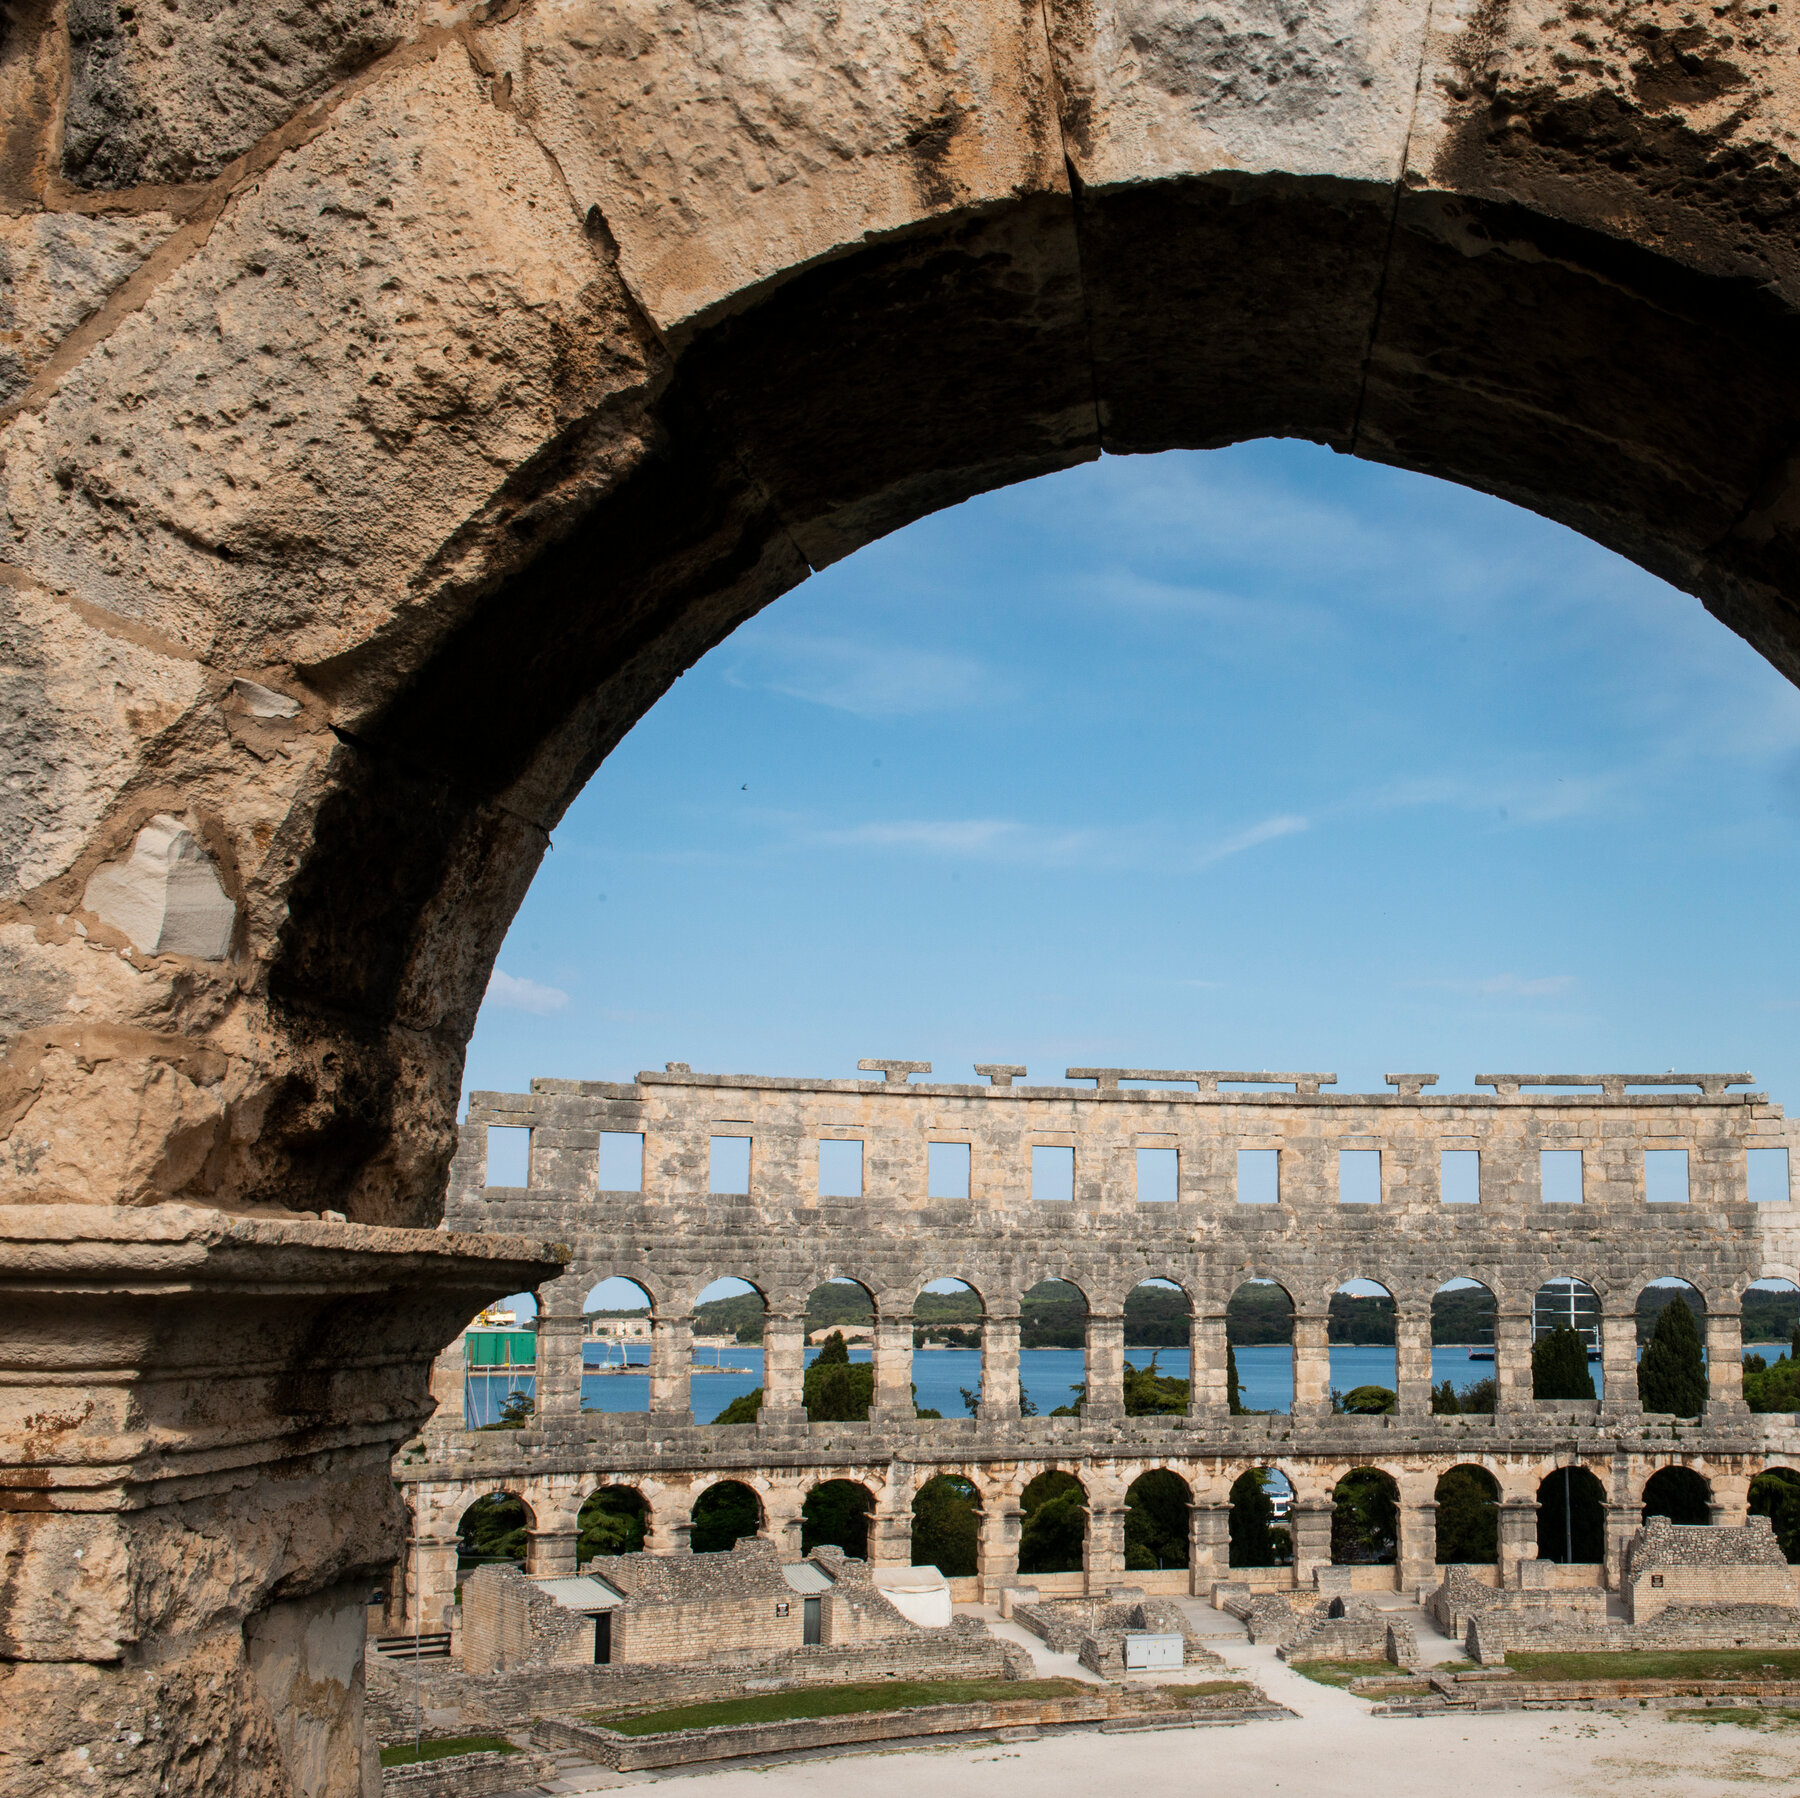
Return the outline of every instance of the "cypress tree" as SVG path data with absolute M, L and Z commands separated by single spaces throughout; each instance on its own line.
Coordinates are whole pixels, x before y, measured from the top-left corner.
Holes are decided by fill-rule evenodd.
M 1240 1379 L 1233 1346 L 1228 1341 L 1227 1350 L 1227 1378 L 1229 1415 L 1236 1416 L 1246 1414 L 1242 1400 Z M 1800 1337 L 1800 1329 L 1795 1333 Z
M 1532 1355 L 1533 1394 L 1535 1399 L 1593 1399 L 1596 1395 L 1588 1365 L 1586 1340 L 1579 1331 L 1564 1327 L 1549 1332 L 1534 1345 Z
M 1707 1385 L 1699 1334 L 1690 1308 L 1679 1296 L 1664 1306 L 1640 1361 L 1638 1371 L 1639 1397 L 1646 1412 L 1696 1418 L 1703 1412 L 1707 1394 Z

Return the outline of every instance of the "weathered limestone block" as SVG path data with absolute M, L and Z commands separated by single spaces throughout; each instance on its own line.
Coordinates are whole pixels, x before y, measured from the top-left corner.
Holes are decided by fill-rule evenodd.
M 761 1 L 723 11 L 684 0 L 552 0 L 527 14 L 516 36 L 514 98 L 557 157 L 581 208 L 598 206 L 634 293 L 663 330 L 680 336 L 706 315 L 767 281 L 935 214 L 1034 193 L 1066 191 L 1039 8 L 1017 0 L 986 5 L 957 0 L 925 17 L 879 0 L 859 0 L 811 14 Z M 504 29 L 493 35 L 496 61 L 507 63 Z
M 117 0 L 70 0 L 67 17 L 72 65 L 61 167 L 69 179 L 91 189 L 204 181 L 337 82 L 400 42 L 409 9 L 406 0 L 309 0 L 279 9 L 242 0 L 210 5 L 178 0 L 149 14 Z
M 90 316 L 176 226 L 175 217 L 163 211 L 118 218 L 39 212 L 11 218 L 0 215 L 0 408 L 12 403 L 57 345 Z

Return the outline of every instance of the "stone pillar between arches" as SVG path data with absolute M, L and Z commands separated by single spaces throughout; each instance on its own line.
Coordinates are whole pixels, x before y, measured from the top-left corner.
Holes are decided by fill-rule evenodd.
M 535 1404 L 534 1417 L 538 1428 L 572 1425 L 580 1412 L 585 1319 L 581 1313 L 540 1313 L 536 1335 L 534 1381 Z
M 803 1313 L 766 1313 L 763 1337 L 764 1372 L 763 1399 L 757 1423 L 772 1427 L 788 1427 L 805 1424 L 804 1394 L 805 1324 Z
M 1229 1578 L 1230 1504 L 1196 1503 L 1189 1508 L 1190 1595 L 1201 1596 L 1210 1594 L 1213 1582 Z
M 1022 1514 L 1015 1497 L 996 1497 L 987 1502 L 980 1513 L 977 1563 L 983 1603 L 995 1603 L 1002 1587 L 1016 1582 L 1018 1575 L 1018 1556 Z
M 1495 1315 L 1495 1356 L 1496 1412 L 1528 1410 L 1534 1403 L 1531 1370 L 1532 1324 L 1529 1311 L 1498 1309 Z
M 1190 1319 L 1190 1397 L 1188 1414 L 1190 1418 L 1221 1421 L 1229 1416 L 1227 1319 L 1223 1311 L 1195 1309 Z
M 1637 1386 L 1637 1323 L 1635 1309 L 1627 1311 L 1603 1309 L 1601 1323 L 1602 1416 L 1608 1418 L 1635 1418 L 1643 1413 Z
M 1437 1583 L 1437 1542 L 1436 1521 L 1437 1505 L 1435 1499 L 1408 1502 L 1403 1498 L 1398 1511 L 1397 1583 L 1400 1591 L 1416 1594 L 1421 1587 L 1434 1587 Z
M 1428 1306 L 1424 1311 L 1410 1310 L 1398 1312 L 1396 1318 L 1396 1354 L 1397 1414 L 1412 1421 L 1430 1416 L 1432 1380 L 1431 1319 Z
M 1334 1507 L 1330 1499 L 1295 1502 L 1290 1509 L 1288 1520 L 1292 1543 L 1295 1580 L 1297 1586 L 1304 1589 L 1312 1587 L 1314 1569 L 1332 1565 L 1331 1541 Z
M 1710 1308 L 1703 1320 L 1708 1382 L 1707 1415 L 1748 1413 L 1743 1398 L 1742 1371 L 1743 1352 L 1741 1311 Z
M 982 1341 L 981 1393 L 978 1416 L 984 1421 L 1016 1422 L 1020 1414 L 1020 1321 L 1017 1313 L 989 1314 L 984 1323 Z
M 1294 1392 L 1292 1414 L 1297 1417 L 1317 1418 L 1330 1415 L 1330 1369 L 1328 1331 L 1328 1313 L 1324 1310 L 1302 1312 L 1296 1309 L 1293 1328 L 1293 1370 Z
M 690 1376 L 692 1321 L 688 1315 L 654 1315 L 651 1320 L 650 1373 L 650 1408 L 652 1415 L 666 1422 L 692 1424 Z
M 1125 1509 L 1123 1505 L 1100 1504 L 1089 1501 L 1087 1527 L 1084 1539 L 1083 1566 L 1085 1591 L 1089 1594 L 1102 1594 L 1109 1585 L 1122 1583 L 1125 1575 L 1125 1548 L 1124 1539 Z
M 910 1423 L 916 1420 L 916 1409 L 912 1395 L 912 1316 L 908 1314 L 878 1315 L 873 1332 L 873 1399 L 870 1415 L 871 1422 Z
M 577 1571 L 577 1548 L 579 1533 L 576 1529 L 528 1530 L 526 1534 L 527 1547 L 526 1572 L 533 1577 L 572 1575 Z
M 404 1563 L 405 1596 L 404 1627 L 407 1632 L 433 1633 L 449 1629 L 453 1620 L 459 1540 L 455 1533 L 415 1535 L 408 1538 Z
M 1502 1500 L 1498 1508 L 1497 1523 L 1498 1576 L 1503 1587 L 1516 1590 L 1520 1585 L 1520 1562 L 1536 1559 L 1538 1554 L 1538 1507 L 1535 1499 Z
M 1086 1321 L 1084 1371 L 1086 1393 L 1084 1413 L 1088 1418 L 1113 1418 L 1123 1416 L 1124 1322 L 1122 1314 L 1097 1314 L 1090 1311 Z

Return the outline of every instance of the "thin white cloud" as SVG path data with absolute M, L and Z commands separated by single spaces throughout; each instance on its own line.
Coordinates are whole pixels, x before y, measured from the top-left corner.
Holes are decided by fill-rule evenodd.
M 978 660 L 966 655 L 848 638 L 764 630 L 738 646 L 739 654 L 724 676 L 732 685 L 763 690 L 870 719 L 907 717 L 1001 703 L 1011 698 L 1011 689 Z
M 1291 814 L 1282 814 L 1271 817 L 1232 835 L 1197 857 L 1196 865 L 1205 866 L 1239 854 L 1268 842 L 1305 831 L 1310 827 L 1308 818 Z
M 1111 859 L 1116 849 L 1100 831 L 1036 826 L 1012 819 L 955 819 L 872 822 L 811 833 L 810 840 L 824 845 L 912 851 L 928 855 L 1049 866 L 1067 866 L 1099 859 Z
M 563 990 L 522 977 L 515 977 L 495 968 L 486 991 L 486 1001 L 500 1008 L 521 1011 L 532 1015 L 546 1016 L 565 1009 L 569 1003 L 569 995 Z

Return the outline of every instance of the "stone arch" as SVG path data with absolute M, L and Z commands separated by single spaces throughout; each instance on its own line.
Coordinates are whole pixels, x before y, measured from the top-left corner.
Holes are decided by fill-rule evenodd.
M 980 1544 L 987 1496 L 968 1472 L 942 1469 L 920 1483 L 912 1498 L 911 1554 L 914 1565 L 934 1565 L 948 1578 L 972 1577 L 979 1572 Z
M 1438 1475 L 1434 1489 L 1437 1563 L 1489 1565 L 1498 1561 L 1498 1517 L 1502 1495 L 1500 1483 L 1490 1470 L 1474 1463 L 1460 1463 Z
M 1194 1491 L 1186 1477 L 1167 1467 L 1152 1467 L 1139 1474 L 1127 1487 L 1123 1496 L 1125 1565 L 1128 1572 L 1190 1566 L 1190 1514 Z
M 1432 1408 L 1435 1414 L 1456 1411 L 1492 1412 L 1498 1402 L 1495 1351 L 1499 1299 L 1491 1285 L 1468 1274 L 1453 1275 L 1436 1287 L 1429 1300 L 1429 1337 L 1432 1355 Z
M 911 1302 L 913 1329 L 912 1385 L 918 1409 L 938 1411 L 942 1416 L 978 1415 L 983 1387 L 987 1306 L 980 1291 L 962 1275 L 938 1277 L 924 1282 Z
M 1332 1488 L 1332 1564 L 1337 1565 L 1392 1565 L 1398 1559 L 1400 1485 L 1392 1472 L 1375 1466 L 1356 1466 L 1345 1473 Z
M 1700 1472 L 1684 1464 L 1672 1463 L 1655 1470 L 1645 1481 L 1640 1495 L 1641 1515 L 1645 1521 L 1654 1516 L 1662 1516 L 1679 1525 L 1709 1524 L 1712 1520 L 1713 1484 Z
M 1637 1398 L 1649 1414 L 1699 1416 L 1705 1411 L 1708 1393 L 1705 1359 L 1706 1301 L 1698 1286 L 1679 1276 L 1664 1275 L 1645 1284 L 1638 1292 L 1634 1309 L 1637 1362 Z M 1688 1315 L 1685 1320 L 1673 1306 L 1685 1306 Z
M 575 1514 L 577 1567 L 597 1557 L 651 1550 L 655 1542 L 654 1515 L 648 1496 L 634 1483 L 607 1481 L 584 1495 Z
M 1291 1511 L 1298 1494 L 1292 1480 L 1280 1467 L 1259 1465 L 1244 1469 L 1232 1480 L 1228 1492 L 1228 1565 L 1232 1567 L 1271 1567 L 1291 1564 L 1293 1557 Z
M 853 1559 L 868 1561 L 870 1525 L 877 1504 L 876 1495 L 861 1481 L 841 1477 L 816 1481 L 809 1486 L 801 1506 L 801 1553 L 810 1554 L 818 1545 L 835 1545 Z
M 695 1494 L 689 1513 L 689 1544 L 691 1552 L 724 1552 L 740 1539 L 764 1533 L 768 1517 L 761 1497 L 749 1482 L 729 1477 L 711 1482 Z
M 1399 1307 L 1394 1293 L 1384 1281 L 1360 1274 L 1339 1282 L 1327 1301 L 1328 1343 L 1332 1361 L 1331 1388 L 1347 1412 L 1375 1413 L 1396 1408 L 1398 1392 L 1397 1330 Z
M 1223 1306 L 1231 1365 L 1236 1368 L 1246 1410 L 1290 1411 L 1294 1394 L 1294 1337 L 1296 1304 L 1290 1287 L 1266 1273 L 1246 1272 L 1231 1289 Z
M 806 1331 L 809 1344 L 814 1346 L 836 1327 L 849 1338 L 855 1330 L 863 1330 L 871 1337 L 881 1314 L 875 1284 L 852 1275 L 834 1271 L 821 1274 L 806 1296 Z
M 1050 1574 L 1082 1570 L 1089 1525 L 1087 1487 L 1077 1474 L 1050 1465 L 1024 1484 L 1020 1497 L 1022 1515 L 1018 1572 Z
M 1606 1528 L 1606 1494 L 1604 1484 L 1590 1469 L 1571 1462 L 1551 1470 L 1539 1481 L 1538 1492 L 1538 1558 L 1566 1564 L 1599 1563 L 1605 1560 Z
M 527 1535 L 538 1528 L 537 1509 L 518 1491 L 509 1486 L 497 1486 L 472 1497 L 458 1512 L 455 1524 L 458 1546 L 458 1573 L 489 1562 L 508 1561 L 523 1565 L 529 1556 Z

